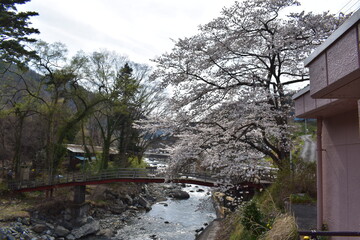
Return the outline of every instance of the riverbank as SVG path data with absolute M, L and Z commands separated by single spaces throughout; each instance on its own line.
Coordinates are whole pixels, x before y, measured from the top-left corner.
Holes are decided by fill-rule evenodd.
M 22 194 L 15 194 L 8 192 L 4 192 L 0 198 L 0 239 L 77 239 L 83 238 L 84 236 L 96 234 L 98 236 L 112 237 L 116 234 L 117 230 L 126 225 L 128 221 L 142 211 L 149 211 L 155 202 L 166 200 L 166 195 L 177 191 L 181 188 L 175 185 L 171 187 L 159 185 L 127 183 L 119 183 L 117 184 L 112 184 L 92 186 L 87 187 L 86 197 L 87 201 L 80 206 L 72 204 L 72 191 L 70 188 L 58 189 L 54 192 L 54 198 L 46 198 L 44 193 L 39 192 Z
M 167 207 L 166 201 L 169 196 L 183 198 L 189 197 L 187 193 L 180 190 L 185 185 L 171 184 L 111 184 L 87 187 L 86 203 L 81 206 L 74 206 L 70 200 L 72 196 L 71 189 L 60 189 L 56 191 L 53 199 L 47 199 L 40 193 L 32 193 L 29 195 L 18 195 L 8 196 L 7 199 L 0 200 L 0 210 L 18 206 L 19 214 L 10 214 L 6 217 L 0 219 L 0 239 L 29 239 L 34 240 L 57 239 L 61 240 L 72 239 L 122 239 L 116 236 L 120 230 L 130 226 L 153 207 L 157 208 L 160 203 L 163 208 L 170 210 L 178 207 L 172 206 Z M 80 218 L 74 219 L 73 214 L 75 210 L 84 212 Z M 172 225 L 171 220 L 164 220 L 166 226 Z M 193 189 L 192 192 L 200 191 L 204 191 L 201 189 Z M 191 235 L 195 238 L 195 229 Z M 187 202 L 190 204 L 189 200 L 185 200 L 182 204 Z M 155 230 L 150 236 L 156 235 Z M 190 213 L 185 218 L 194 214 Z M 141 230 L 143 227 L 137 228 Z

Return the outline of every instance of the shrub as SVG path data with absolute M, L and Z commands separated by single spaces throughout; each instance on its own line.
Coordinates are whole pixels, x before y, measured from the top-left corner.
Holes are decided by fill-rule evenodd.
M 281 214 L 276 217 L 273 224 L 271 229 L 268 231 L 262 236 L 261 236 L 260 240 L 298 240 L 297 227 L 294 217 L 290 215 L 286 214 Z
M 241 220 L 241 224 L 243 225 L 246 230 L 250 231 L 252 235 L 256 238 L 262 234 L 267 230 L 266 224 L 265 217 L 260 211 L 257 206 L 257 204 L 253 201 L 251 201 L 244 205 L 243 212 Z

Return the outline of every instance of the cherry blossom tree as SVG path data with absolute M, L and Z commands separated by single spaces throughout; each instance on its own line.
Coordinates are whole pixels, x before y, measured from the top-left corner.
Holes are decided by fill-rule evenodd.
M 308 73 L 302 62 L 310 52 L 332 33 L 342 22 L 345 17 L 337 17 L 327 12 L 319 14 L 301 12 L 285 14 L 288 7 L 301 5 L 296 0 L 245 0 L 223 9 L 221 16 L 206 24 L 199 27 L 199 33 L 191 37 L 177 40 L 171 52 L 165 54 L 154 60 L 158 66 L 153 77 L 161 81 L 163 88 L 168 87 L 174 92 L 168 106 L 169 112 L 167 125 L 180 139 L 173 149 L 171 168 L 177 172 L 192 163 L 200 164 L 203 168 L 225 174 L 230 177 L 236 176 L 250 164 L 255 165 L 261 164 L 260 159 L 266 159 L 280 169 L 287 168 L 289 164 L 289 153 L 291 146 L 291 127 L 288 122 L 292 111 L 292 103 L 289 92 L 291 84 L 308 81 Z

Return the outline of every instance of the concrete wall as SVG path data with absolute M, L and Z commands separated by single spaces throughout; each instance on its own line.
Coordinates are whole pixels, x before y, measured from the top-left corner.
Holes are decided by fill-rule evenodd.
M 328 225 L 330 231 L 359 231 L 360 227 L 360 147 L 359 126 L 358 111 L 356 109 L 343 114 L 325 118 L 323 124 L 323 133 L 322 137 L 323 145 L 323 197 L 324 195 L 323 217 L 324 223 Z M 346 238 L 331 238 L 340 240 L 351 239 L 360 239 L 360 237 Z

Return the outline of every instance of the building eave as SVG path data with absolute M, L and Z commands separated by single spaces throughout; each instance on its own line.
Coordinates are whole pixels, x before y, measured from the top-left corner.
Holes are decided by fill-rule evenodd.
M 355 25 L 355 24 L 359 22 L 360 18 L 360 9 L 357 11 L 347 20 L 335 31 L 327 38 L 325 42 L 324 42 L 318 47 L 315 50 L 309 57 L 305 59 L 304 63 L 306 67 L 317 57 L 323 52 L 338 39 L 347 31 Z

